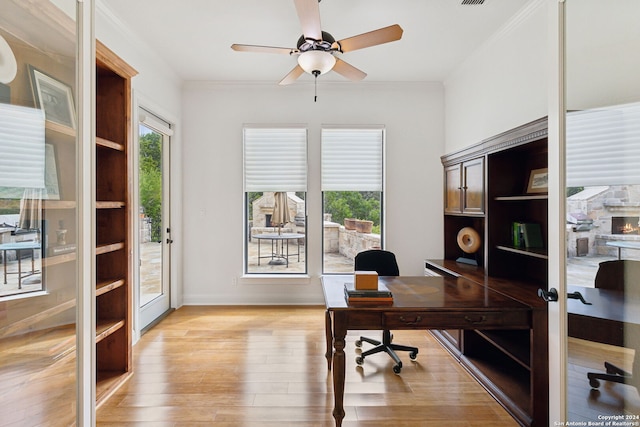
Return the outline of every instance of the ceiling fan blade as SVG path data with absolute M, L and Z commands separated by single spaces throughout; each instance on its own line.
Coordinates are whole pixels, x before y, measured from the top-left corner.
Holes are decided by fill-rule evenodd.
M 294 83 L 304 72 L 304 71 L 299 65 L 295 65 L 297 66 L 291 70 L 279 83 L 279 85 L 288 85 Z
M 395 24 L 390 26 L 344 39 L 336 42 L 339 46 L 339 49 L 343 52 L 347 52 L 390 42 L 400 40 L 404 31 L 399 25 Z
M 295 5 L 304 37 L 316 40 L 322 40 L 322 35 L 320 19 L 319 3 L 318 0 L 294 0 Z
M 297 49 L 278 47 L 264 46 L 252 45 L 236 44 L 232 44 L 231 47 L 234 51 L 249 52 L 269 53 L 282 54 L 292 54 L 297 52 Z
M 367 75 L 366 73 L 360 70 L 344 61 L 336 57 L 336 62 L 332 70 L 350 80 L 355 81 L 359 81 L 365 78 Z

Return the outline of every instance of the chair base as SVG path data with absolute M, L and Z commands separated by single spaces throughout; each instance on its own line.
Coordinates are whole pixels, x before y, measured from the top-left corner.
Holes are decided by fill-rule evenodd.
M 632 378 L 631 374 L 612 364 L 608 362 L 604 362 L 606 373 L 595 373 L 591 372 L 587 373 L 587 378 L 588 376 L 590 386 L 593 388 L 598 388 L 600 385 L 600 380 L 614 382 L 624 384 L 628 384 Z
M 399 357 L 396 353 L 396 351 L 406 351 L 410 353 L 409 356 L 411 360 L 416 360 L 419 348 L 402 345 L 392 343 L 392 336 L 389 330 L 383 330 L 383 342 L 366 337 L 361 337 L 356 343 L 356 347 L 361 347 L 363 341 L 374 345 L 375 347 L 364 352 L 356 358 L 356 363 L 361 366 L 364 362 L 365 357 L 382 352 L 386 352 L 394 361 L 396 363 L 393 368 L 394 373 L 399 374 L 402 368 L 402 363 Z

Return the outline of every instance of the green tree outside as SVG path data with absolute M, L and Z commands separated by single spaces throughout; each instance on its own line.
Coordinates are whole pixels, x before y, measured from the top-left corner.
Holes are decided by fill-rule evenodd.
M 139 187 L 140 203 L 145 215 L 151 220 L 151 241 L 161 241 L 162 213 L 162 135 L 155 132 L 149 132 L 140 136 L 139 143 L 140 147 L 139 166 Z
M 375 230 L 379 233 L 380 227 L 380 206 L 381 192 L 375 192 L 337 191 L 328 191 L 324 193 L 324 211 L 331 214 L 333 222 L 342 224 L 345 218 L 353 218 L 373 221 Z

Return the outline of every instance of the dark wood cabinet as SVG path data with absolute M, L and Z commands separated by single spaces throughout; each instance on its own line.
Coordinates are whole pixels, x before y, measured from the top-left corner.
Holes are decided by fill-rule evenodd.
M 96 262 L 96 359 L 97 379 L 96 392 L 98 405 L 130 375 L 132 366 L 131 334 L 132 328 L 132 296 L 131 232 L 131 195 L 130 182 L 131 146 L 130 142 L 131 124 L 131 94 L 130 79 L 137 73 L 102 44 L 97 41 L 96 58 L 96 211 Z
M 444 243 L 444 260 L 426 260 L 424 269 L 444 275 L 461 276 L 498 291 L 531 307 L 531 330 L 450 330 L 433 332 L 437 339 L 504 407 L 522 426 L 542 426 L 548 423 L 548 358 L 547 305 L 536 295 L 539 288 L 547 288 L 548 261 L 547 250 L 547 195 L 543 193 L 527 194 L 527 187 L 531 171 L 547 168 L 547 122 L 544 118 L 488 139 L 461 151 L 442 157 L 445 176 Z M 476 256 L 478 266 L 455 262 L 462 253 L 457 241 L 457 234 L 462 227 L 473 227 L 481 237 L 482 245 Z M 514 244 L 513 233 L 515 223 L 533 223 L 540 227 L 544 247 L 530 248 Z M 467 200 L 454 194 L 455 186 L 467 194 Z M 482 193 L 480 204 L 469 196 L 478 192 Z
M 445 166 L 444 170 L 445 190 L 445 213 L 452 214 L 484 214 L 484 158 L 478 158 L 460 163 L 456 163 Z

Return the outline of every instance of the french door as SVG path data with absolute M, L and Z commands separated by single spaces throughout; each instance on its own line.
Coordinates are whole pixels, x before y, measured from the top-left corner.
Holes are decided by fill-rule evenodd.
M 141 108 L 138 113 L 139 126 L 137 162 L 138 166 L 138 240 L 137 254 L 139 329 L 143 330 L 170 309 L 170 280 L 171 232 L 169 212 L 170 201 L 169 186 L 170 163 L 169 158 L 169 149 L 172 132 L 170 123 Z
M 550 425 L 640 425 L 640 400 L 637 384 L 624 384 L 615 366 L 640 377 L 639 311 L 635 308 L 640 298 L 640 280 L 634 275 L 640 260 L 640 120 L 640 7 L 638 0 L 566 0 L 550 2 L 550 22 L 559 26 L 555 29 L 550 26 L 552 68 L 559 73 L 550 79 L 549 146 L 550 189 L 549 194 L 550 221 L 549 286 L 557 288 L 560 300 L 549 304 L 550 350 Z M 577 291 L 582 293 L 586 303 L 566 296 Z M 598 295 L 604 295 L 611 300 L 606 305 Z M 616 291 L 605 286 L 618 286 Z

